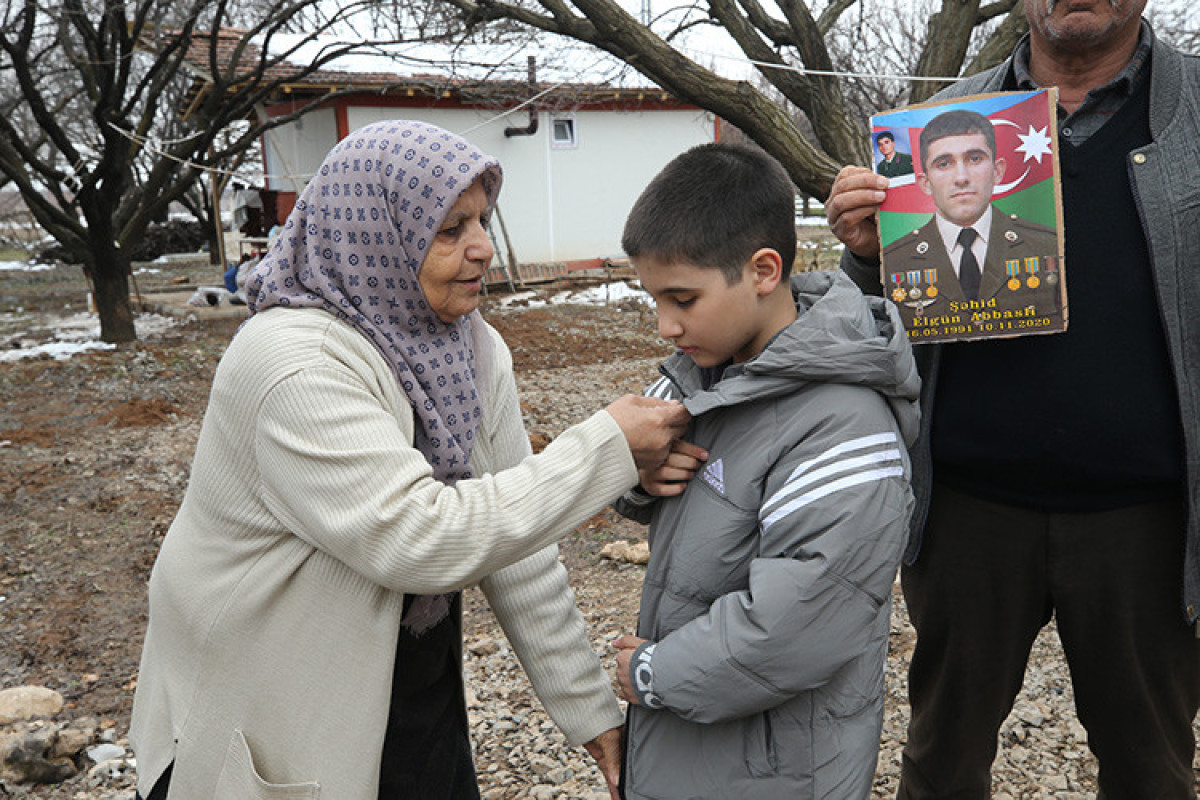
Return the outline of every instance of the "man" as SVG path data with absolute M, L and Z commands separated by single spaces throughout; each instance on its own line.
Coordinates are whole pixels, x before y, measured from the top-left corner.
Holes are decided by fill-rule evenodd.
M 896 151 L 894 136 L 891 131 L 883 131 L 875 135 L 876 145 L 883 158 L 876 164 L 876 169 L 879 174 L 889 178 L 912 174 L 914 170 L 911 155 Z
M 923 128 L 919 141 L 922 171 L 916 174 L 919 187 L 934 200 L 936 212 L 927 224 L 890 244 L 884 251 L 885 269 L 902 277 L 912 274 L 922 276 L 919 288 L 922 313 L 937 317 L 953 302 L 997 299 L 994 308 L 1013 311 L 1033 305 L 1040 316 L 1060 311 L 1057 272 L 1058 245 L 1055 230 L 998 211 L 990 204 L 994 186 L 1004 177 L 1005 159 L 996 157 L 995 131 L 987 117 L 963 108 L 940 113 Z M 904 284 L 893 289 L 893 301 L 904 302 Z
M 914 450 L 914 487 L 918 501 L 901 581 L 918 638 L 910 671 L 912 719 L 903 759 L 900 798 L 986 798 L 999 726 L 1019 691 L 1031 643 L 1053 614 L 1071 672 L 1076 706 L 1099 764 L 1098 784 L 1105 798 L 1194 798 L 1192 722 L 1200 702 L 1200 642 L 1192 632 L 1200 611 L 1200 327 L 1195 310 L 1200 307 L 1200 136 L 1200 60 L 1160 43 L 1140 17 L 1147 0 L 1024 0 L 1031 31 L 1004 65 L 955 85 L 942 96 L 1058 86 L 1066 259 L 1070 267 L 1071 325 L 1064 334 L 916 347 L 923 376 L 923 434 Z M 864 168 L 847 167 L 837 178 L 826 208 L 831 227 L 848 248 L 841 266 L 862 285 L 879 291 L 875 215 L 887 182 Z

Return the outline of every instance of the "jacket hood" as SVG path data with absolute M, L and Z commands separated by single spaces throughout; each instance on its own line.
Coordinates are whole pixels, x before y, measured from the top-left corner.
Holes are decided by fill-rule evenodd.
M 839 271 L 798 273 L 791 277 L 791 288 L 798 310 L 798 319 L 778 334 L 758 356 L 743 364 L 727 367 L 720 379 L 705 389 L 702 371 L 689 356 L 677 353 L 666 361 L 661 370 L 681 388 L 687 409 L 695 416 L 717 408 L 794 392 L 800 383 L 837 383 L 859 385 L 874 389 L 889 401 L 907 443 L 911 444 L 917 434 L 919 418 L 918 403 L 920 380 L 906 333 L 896 308 L 880 297 L 864 296 L 848 276 Z

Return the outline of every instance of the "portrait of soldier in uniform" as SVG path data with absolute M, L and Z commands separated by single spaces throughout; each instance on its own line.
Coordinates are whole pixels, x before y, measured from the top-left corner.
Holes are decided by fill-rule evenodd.
M 914 170 L 912 156 L 896 149 L 895 135 L 890 131 L 882 131 L 874 135 L 876 147 L 882 158 L 876 165 L 876 172 L 886 177 L 893 178 L 913 174 Z
M 932 197 L 936 212 L 925 225 L 894 241 L 883 249 L 883 262 L 892 300 L 920 316 L 935 317 L 962 308 L 967 301 L 980 301 L 993 311 L 1028 311 L 1033 306 L 1038 316 L 1057 315 L 1062 311 L 1057 232 L 1053 229 L 1000 211 L 992 205 L 993 188 L 1004 179 L 1005 159 L 997 156 L 993 124 L 979 112 L 958 107 L 932 118 L 919 135 L 920 167 L 915 176 L 921 191 Z

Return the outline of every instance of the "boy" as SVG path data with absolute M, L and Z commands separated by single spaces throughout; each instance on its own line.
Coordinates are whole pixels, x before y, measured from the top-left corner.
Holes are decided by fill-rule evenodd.
M 650 525 L 650 558 L 642 594 L 638 635 L 616 639 L 621 694 L 630 703 L 623 785 L 625 798 L 861 798 L 871 791 L 883 710 L 883 680 L 892 585 L 905 540 L 912 501 L 905 444 L 916 432 L 919 381 L 905 332 L 892 305 L 866 297 L 840 272 L 789 275 L 796 251 L 793 186 L 780 165 L 760 150 L 714 143 L 689 150 L 666 166 L 637 200 L 624 229 L 623 246 L 657 305 L 659 333 L 678 347 L 647 394 L 681 399 L 694 417 L 687 434 L 662 468 L 641 474 L 641 486 L 618 501 L 618 511 Z

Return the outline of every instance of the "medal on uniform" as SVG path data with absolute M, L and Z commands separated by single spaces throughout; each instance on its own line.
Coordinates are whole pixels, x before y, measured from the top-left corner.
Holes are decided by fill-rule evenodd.
M 1048 286 L 1055 286 L 1058 282 L 1059 278 L 1058 265 L 1058 256 L 1045 256 L 1045 281 Z
M 907 292 L 903 286 L 904 280 L 904 273 L 893 273 L 891 276 L 891 281 L 894 287 L 891 292 L 891 297 L 893 301 L 897 303 L 901 302 L 907 298 Z
M 908 282 L 913 285 L 908 292 L 908 298 L 914 300 L 919 299 L 922 295 L 922 291 L 920 287 L 921 281 L 921 270 L 914 270 L 907 273 Z
M 926 296 L 930 298 L 935 298 L 938 294 L 938 289 L 936 285 L 937 279 L 937 269 L 928 269 L 924 271 L 925 282 L 929 285 L 925 292 Z
M 1021 271 L 1019 259 L 1005 260 L 1005 268 L 1009 279 L 1006 285 L 1009 290 L 1016 291 L 1021 287 L 1020 274 Z
M 1025 269 L 1029 276 L 1026 281 L 1026 285 L 1032 289 L 1037 288 L 1040 284 L 1040 279 L 1038 275 L 1040 262 L 1040 257 L 1035 256 L 1025 258 Z

